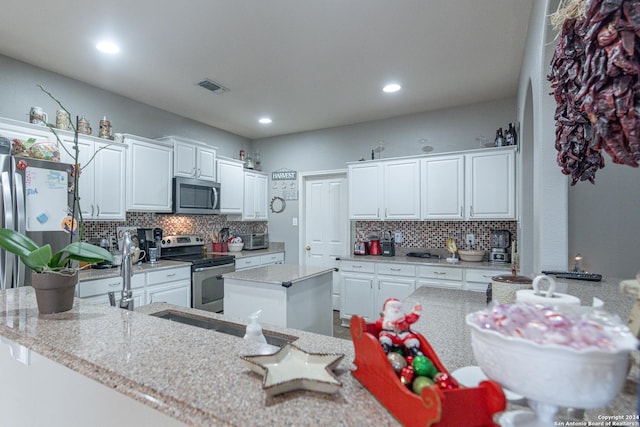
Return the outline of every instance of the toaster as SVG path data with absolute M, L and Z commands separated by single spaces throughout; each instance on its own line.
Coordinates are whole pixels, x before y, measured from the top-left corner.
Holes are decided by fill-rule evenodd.
M 362 241 L 359 241 L 354 243 L 354 255 L 367 255 L 368 253 L 368 246 L 366 242 Z

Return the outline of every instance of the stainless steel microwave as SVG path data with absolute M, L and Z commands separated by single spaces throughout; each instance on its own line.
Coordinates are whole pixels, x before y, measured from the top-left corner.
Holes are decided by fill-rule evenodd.
M 188 178 L 176 177 L 173 180 L 173 213 L 180 214 L 220 214 L 220 184 L 215 182 Z

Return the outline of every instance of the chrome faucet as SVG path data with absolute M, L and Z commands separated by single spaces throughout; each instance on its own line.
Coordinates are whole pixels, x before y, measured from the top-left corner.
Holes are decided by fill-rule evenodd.
M 121 268 L 121 275 L 123 284 L 123 288 L 121 293 L 120 308 L 130 310 L 134 310 L 134 302 L 131 289 L 131 278 L 133 273 L 131 259 L 131 237 L 129 232 L 124 232 Z M 112 291 L 108 293 L 111 306 L 116 306 L 115 293 Z

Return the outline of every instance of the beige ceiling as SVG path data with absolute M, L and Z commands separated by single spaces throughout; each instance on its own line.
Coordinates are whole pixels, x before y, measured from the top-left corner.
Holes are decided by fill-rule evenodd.
M 0 19 L 0 53 L 188 118 L 253 139 L 391 117 L 508 97 L 516 94 L 532 0 L 173 0 L 35 0 L 4 2 Z M 93 48 L 101 37 L 109 37 L 121 44 L 121 53 L 108 57 Z M 231 90 L 225 94 L 213 94 L 194 84 L 207 77 Z M 396 94 L 382 94 L 381 87 L 392 79 L 404 87 Z M 274 119 L 271 125 L 260 125 L 256 120 L 266 114 Z

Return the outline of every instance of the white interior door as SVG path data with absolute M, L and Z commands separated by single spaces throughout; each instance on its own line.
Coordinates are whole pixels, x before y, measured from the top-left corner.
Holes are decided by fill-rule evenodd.
M 305 265 L 318 265 L 336 268 L 340 265 L 336 258 L 349 254 L 350 236 L 349 231 L 347 181 L 346 171 L 321 173 L 303 176 L 301 186 L 304 190 L 302 203 L 301 246 L 302 252 L 300 256 L 301 263 Z M 334 272 L 333 301 L 334 310 L 339 307 L 339 275 Z

